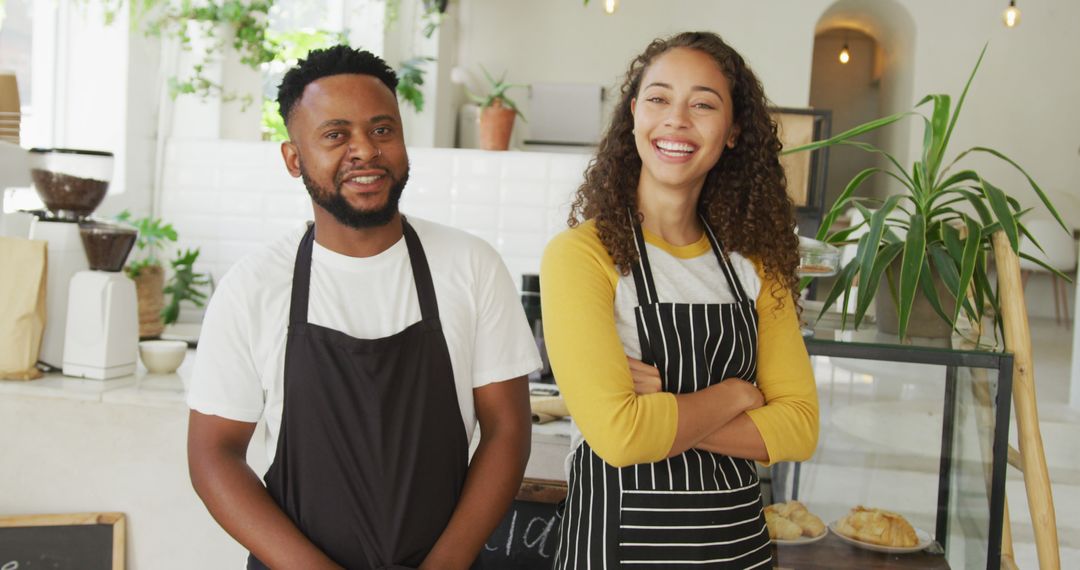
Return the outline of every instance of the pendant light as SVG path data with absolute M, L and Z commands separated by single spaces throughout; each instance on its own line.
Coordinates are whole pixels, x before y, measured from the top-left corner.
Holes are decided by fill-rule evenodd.
M 604 10 L 608 15 L 613 14 L 616 10 L 618 6 L 618 0 L 604 0 Z
M 1002 17 L 1005 27 L 1012 28 L 1019 24 L 1021 14 L 1019 9 L 1015 5 L 1015 0 L 1010 0 L 1008 8 L 1003 12 Z
M 849 63 L 851 56 L 848 44 L 848 38 L 846 32 L 845 34 L 844 43 L 838 57 L 840 63 L 845 64 Z

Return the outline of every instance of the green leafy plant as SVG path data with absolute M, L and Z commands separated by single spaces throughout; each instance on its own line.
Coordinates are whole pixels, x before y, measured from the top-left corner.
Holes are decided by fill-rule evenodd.
M 206 288 L 212 285 L 208 275 L 194 271 L 194 264 L 201 251 L 197 249 L 178 252 L 176 258 L 170 262 L 173 272 L 172 277 L 164 288 L 164 294 L 169 296 L 169 300 L 162 310 L 161 314 L 164 324 L 171 324 L 177 320 L 182 302 L 187 301 L 198 307 L 203 307 L 207 299 Z
M 197 248 L 193 250 L 178 250 L 174 258 L 169 263 L 172 273 L 165 283 L 162 293 L 170 296 L 169 302 L 162 307 L 161 316 L 164 324 L 170 324 L 176 321 L 182 301 L 188 301 L 199 307 L 203 306 L 207 297 L 207 288 L 213 285 L 209 276 L 194 271 L 194 265 L 201 251 Z M 139 258 L 128 263 L 124 270 L 130 278 L 135 280 L 149 268 L 164 269 L 163 252 L 168 245 L 177 241 L 177 233 L 173 227 L 159 218 L 148 216 L 136 218 L 127 209 L 116 216 L 117 221 L 134 227 L 139 233 L 135 246 Z
M 198 62 L 193 65 L 193 74 L 188 77 L 171 77 L 168 81 L 170 95 L 174 98 L 181 94 L 192 94 L 203 98 L 218 96 L 223 101 L 239 101 L 244 109 L 255 101 L 250 94 L 240 95 L 225 91 L 223 86 L 205 75 L 205 70 L 226 46 L 230 46 L 239 54 L 241 63 L 255 69 L 271 61 L 282 49 L 281 45 L 268 34 L 269 16 L 274 0 L 210 0 L 206 2 L 159 0 L 142 0 L 131 4 L 132 24 L 143 28 L 145 34 L 152 37 L 173 37 L 179 40 L 181 50 L 193 52 L 192 30 L 196 29 L 209 41 L 198 53 Z M 225 35 L 218 33 L 223 28 Z
M 424 105 L 424 96 L 420 88 L 424 83 L 424 70 L 420 67 L 429 62 L 435 61 L 434 58 L 422 56 L 412 58 L 402 62 L 401 68 L 397 73 L 399 81 L 397 91 L 400 98 L 414 107 L 417 112 L 422 112 Z
M 167 242 L 177 242 L 177 233 L 171 224 L 166 224 L 160 219 L 148 217 L 134 218 L 129 210 L 125 210 L 116 216 L 117 221 L 133 226 L 138 232 L 135 249 L 139 254 L 139 259 L 129 262 L 125 268 L 128 275 L 133 279 L 137 278 L 143 269 L 150 266 L 162 266 L 161 253 Z
M 268 99 L 264 99 L 261 108 L 261 128 L 263 135 L 263 139 L 275 142 L 282 142 L 289 139 L 288 133 L 284 121 L 279 112 L 279 105 L 276 100 Z
M 1027 211 L 1016 199 L 972 169 L 960 169 L 959 162 L 971 154 L 984 154 L 1000 159 L 1021 173 L 1037 197 L 1065 230 L 1065 224 L 1039 185 L 1019 164 L 997 150 L 978 145 L 958 153 L 950 162 L 945 160 L 949 141 L 958 122 L 960 111 L 986 51 L 985 45 L 953 109 L 950 96 L 943 94 L 926 95 L 915 107 L 931 104 L 929 116 L 915 111 L 899 113 L 860 125 L 828 139 L 786 150 L 785 154 L 838 145 L 850 146 L 887 159 L 888 167 L 863 169 L 848 183 L 824 218 L 816 238 L 835 244 L 858 244 L 854 259 L 841 269 L 823 305 L 828 308 L 843 294 L 843 319 L 848 319 L 848 301 L 858 280 L 854 325 L 858 328 L 882 279 L 899 259 L 899 276 L 890 282 L 890 293 L 896 301 L 900 338 L 906 335 L 916 294 L 920 290 L 938 315 L 955 329 L 961 309 L 975 323 L 990 311 L 1000 329 L 998 296 L 987 275 L 987 255 L 992 252 L 991 236 L 999 230 L 1005 232 L 1014 251 L 1019 252 L 1019 240 L 1022 235 L 1039 247 L 1020 220 Z M 914 163 L 905 167 L 891 153 L 853 138 L 909 117 L 919 117 L 924 123 L 923 149 Z M 886 175 L 900 184 L 903 190 L 881 201 L 855 197 L 854 193 L 872 176 Z M 832 224 L 847 208 L 856 207 L 865 219 L 859 225 L 831 233 Z M 939 275 L 956 305 L 950 314 L 936 292 L 931 275 Z M 1024 252 L 1019 255 L 1063 277 L 1060 272 Z M 852 235 L 863 227 L 867 229 L 857 239 Z M 878 206 L 871 212 L 867 205 Z
M 509 89 L 527 87 L 526 85 L 506 83 L 505 78 L 505 73 L 497 80 L 481 65 L 484 76 L 488 83 L 488 90 L 486 95 L 480 96 L 468 91 L 469 97 L 483 109 L 492 106 L 500 106 L 509 108 L 515 111 L 516 114 L 524 120 L 525 118 L 514 101 L 508 97 L 506 93 Z

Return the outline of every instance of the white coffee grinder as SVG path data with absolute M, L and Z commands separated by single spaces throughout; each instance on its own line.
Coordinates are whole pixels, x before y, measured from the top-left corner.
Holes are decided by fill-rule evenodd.
M 137 238 L 137 232 L 133 229 L 92 221 L 83 221 L 78 224 L 80 235 L 91 270 L 76 272 L 70 282 L 63 359 L 63 375 L 105 380 L 134 373 L 136 365 L 138 338 L 138 319 L 136 289 L 133 281 L 121 270 Z
M 106 195 L 113 171 L 113 154 L 106 152 L 66 149 L 48 149 L 34 148 L 29 151 L 30 173 L 36 190 L 47 210 L 35 213 L 37 217 L 31 223 L 28 238 L 47 241 L 46 320 L 39 359 L 43 363 L 57 369 L 62 368 L 70 281 L 74 274 L 89 267 L 79 230 L 79 221 L 87 218 L 100 204 Z

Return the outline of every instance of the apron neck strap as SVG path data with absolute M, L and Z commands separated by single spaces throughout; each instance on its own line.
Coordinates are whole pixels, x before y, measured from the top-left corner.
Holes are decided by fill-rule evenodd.
M 310 274 L 314 236 L 314 222 L 309 222 L 308 227 L 300 243 L 294 264 L 293 282 L 291 292 L 290 319 L 290 325 L 307 323 L 307 319 L 310 283 Z
M 431 273 L 423 247 L 415 231 L 403 214 L 401 217 L 404 235 L 409 255 L 412 271 L 422 315 L 423 320 L 437 320 L 439 316 L 436 296 Z
M 730 289 L 735 297 L 737 302 L 741 303 L 747 300 L 748 296 L 744 289 L 724 248 L 703 215 L 701 219 L 707 235 Z
M 423 320 L 438 319 L 438 307 L 430 270 L 420 241 L 415 231 L 402 215 L 402 226 Z M 300 243 L 294 265 L 290 312 L 290 324 L 307 324 L 310 287 L 311 264 L 314 239 L 314 224 L 309 222 L 308 227 Z
M 635 247 L 638 255 L 638 262 L 632 266 L 632 273 L 637 294 L 639 305 L 649 305 L 658 301 L 658 296 L 652 274 L 651 267 L 646 251 L 645 243 L 640 225 L 632 209 L 627 208 L 630 224 L 633 230 Z

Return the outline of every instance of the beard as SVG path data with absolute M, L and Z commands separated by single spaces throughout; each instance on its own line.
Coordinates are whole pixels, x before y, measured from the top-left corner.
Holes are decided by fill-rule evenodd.
M 301 160 L 299 167 L 302 180 L 313 201 L 333 216 L 339 223 L 354 229 L 378 227 L 388 224 L 398 212 L 398 204 L 409 177 L 408 165 L 401 179 L 395 178 L 387 169 L 385 176 L 390 177 L 392 183 L 386 203 L 377 209 L 364 210 L 354 207 L 342 194 L 342 183 L 350 176 L 348 172 L 335 174 L 333 190 L 323 186 L 310 177 Z

